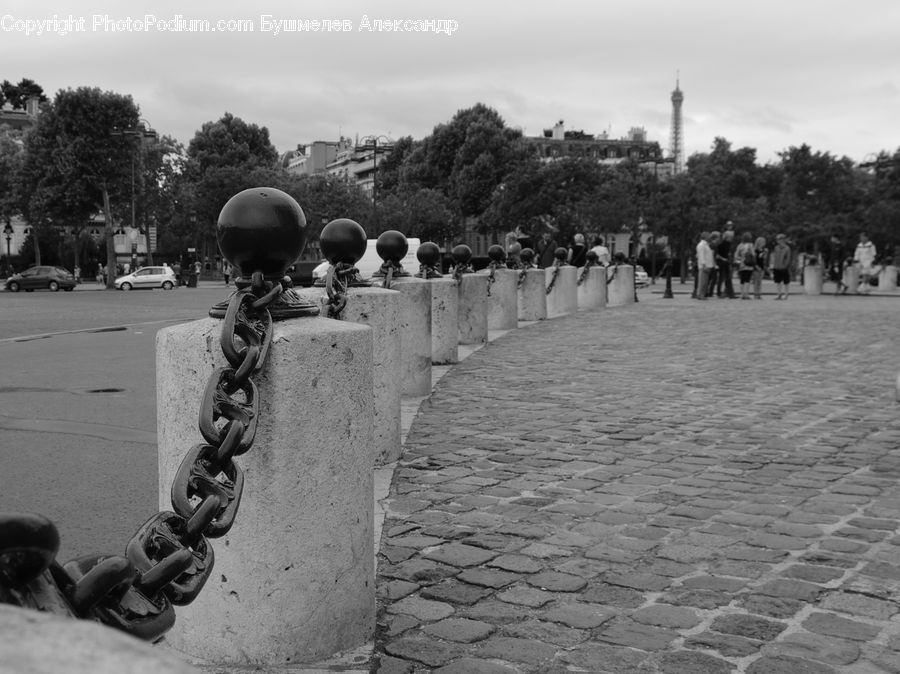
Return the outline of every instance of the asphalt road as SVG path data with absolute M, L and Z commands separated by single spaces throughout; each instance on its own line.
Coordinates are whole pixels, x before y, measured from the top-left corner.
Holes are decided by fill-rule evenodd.
M 122 553 L 130 537 L 143 522 L 158 511 L 157 490 L 155 335 L 163 327 L 204 317 L 210 306 L 228 297 L 231 290 L 219 284 L 202 284 L 200 288 L 125 292 L 96 290 L 96 286 L 85 285 L 73 292 L 0 293 L 0 511 L 24 511 L 42 513 L 55 522 L 61 534 L 60 562 L 88 553 Z

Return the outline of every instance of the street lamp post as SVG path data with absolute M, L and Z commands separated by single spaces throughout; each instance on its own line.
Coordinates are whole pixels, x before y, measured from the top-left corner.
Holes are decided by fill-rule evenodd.
M 11 256 L 11 241 L 13 233 L 13 228 L 8 222 L 4 227 L 3 232 L 5 237 L 6 243 L 6 252 L 7 258 L 6 265 L 9 270 L 11 270 L 11 266 L 10 262 Z
M 154 140 L 158 139 L 158 134 L 146 119 L 141 118 L 133 128 L 112 131 L 109 135 L 120 137 L 135 137 L 141 144 L 146 140 Z M 131 164 L 131 226 L 132 230 L 136 230 L 136 200 L 135 177 L 136 152 L 137 143 L 132 147 Z M 152 264 L 153 263 L 149 228 L 145 228 L 147 256 L 147 263 Z M 133 258 L 136 254 L 136 244 L 132 250 Z
M 372 181 L 373 217 L 373 228 L 377 231 L 377 175 L 378 155 L 379 141 L 385 141 L 381 143 L 382 153 L 393 150 L 394 141 L 387 136 L 380 135 L 376 136 L 367 136 L 360 140 L 362 144 L 357 146 L 357 150 L 367 151 L 371 150 L 373 154 Z

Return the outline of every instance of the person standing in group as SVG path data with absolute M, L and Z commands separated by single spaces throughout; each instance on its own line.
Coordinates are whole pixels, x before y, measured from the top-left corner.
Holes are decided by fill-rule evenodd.
M 550 230 L 546 230 L 541 234 L 541 239 L 536 246 L 535 253 L 538 268 L 548 268 L 552 267 L 555 259 L 555 252 L 558 245 Z
M 697 286 L 695 292 L 695 297 L 699 300 L 706 300 L 711 278 L 712 271 L 715 267 L 715 260 L 713 251 L 709 244 L 710 236 L 709 232 L 703 231 L 700 235 L 700 241 L 697 245 L 696 249 L 697 271 Z
M 780 232 L 776 237 L 776 244 L 772 252 L 772 273 L 778 293 L 776 300 L 787 300 L 789 292 L 791 253 L 791 249 L 786 240 L 786 236 Z
M 704 291 L 706 297 L 714 297 L 718 278 L 718 264 L 716 258 L 716 252 L 721 241 L 721 234 L 717 231 L 713 231 L 709 234 L 708 245 L 710 248 L 713 259 L 713 263 L 709 273 L 708 281 Z
M 769 253 L 767 249 L 765 237 L 758 237 L 754 243 L 755 264 L 752 276 L 753 290 L 755 299 L 762 299 L 761 294 L 761 290 L 762 282 L 765 272 L 768 267 Z
M 835 295 L 846 293 L 849 287 L 843 281 L 844 266 L 847 255 L 841 240 L 838 235 L 834 234 L 830 237 L 827 253 L 828 279 L 836 284 Z
M 737 247 L 735 251 L 734 260 L 738 268 L 738 273 L 740 285 L 741 299 L 746 300 L 751 299 L 749 294 L 751 281 L 756 265 L 756 256 L 752 240 L 752 236 L 749 232 L 745 232 L 741 238 L 741 242 Z
M 874 264 L 877 253 L 875 245 L 869 239 L 867 233 L 861 232 L 859 235 L 859 241 L 854 253 L 854 263 L 858 264 L 860 273 L 858 294 L 869 294 L 871 288 L 870 281 L 874 274 Z
M 576 233 L 573 238 L 573 244 L 568 250 L 567 263 L 578 268 L 584 267 L 586 261 L 587 247 L 585 243 L 584 235 L 580 233 Z
M 597 256 L 599 265 L 608 266 L 611 261 L 610 251 L 604 244 L 604 239 L 598 236 L 593 240 L 591 249 Z
M 530 234 L 524 231 L 520 224 L 518 225 L 515 230 L 514 234 L 517 242 L 521 245 L 522 249 L 528 248 L 534 250 L 534 242 Z
M 734 236 L 734 231 L 731 222 L 728 222 L 721 238 L 715 249 L 718 274 L 717 273 L 716 294 L 719 298 L 726 297 L 733 300 L 735 296 L 732 280 L 731 266 L 732 254 L 732 244 Z

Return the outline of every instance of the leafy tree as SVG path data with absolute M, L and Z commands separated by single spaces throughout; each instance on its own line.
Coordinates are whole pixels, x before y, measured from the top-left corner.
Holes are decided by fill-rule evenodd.
M 139 119 L 139 112 L 131 97 L 94 88 L 83 87 L 59 91 L 53 102 L 38 118 L 35 125 L 25 137 L 25 159 L 21 173 L 21 209 L 40 242 L 40 230 L 53 224 L 71 226 L 77 235 L 95 213 L 104 213 L 107 255 L 108 287 L 112 289 L 115 276 L 114 225 L 112 202 L 129 203 L 132 150 L 128 137 L 111 134 L 117 129 L 134 129 Z M 40 246 L 35 249 L 35 261 L 40 263 Z
M 458 236 L 460 232 L 457 223 L 454 219 L 446 197 L 440 191 L 429 188 L 409 188 L 392 192 L 378 204 L 378 234 L 387 230 L 394 229 L 402 232 L 411 237 L 417 237 L 424 241 L 431 241 L 442 245 Z
M 28 99 L 32 97 L 37 97 L 40 103 L 46 102 L 47 98 L 43 92 L 43 88 L 32 80 L 24 77 L 19 83 L 14 85 L 7 80 L 3 80 L 0 84 L 0 108 L 5 102 L 9 102 L 13 109 L 25 109 Z
M 17 181 L 24 159 L 24 146 L 21 132 L 4 127 L 0 127 L 0 223 L 9 224 L 13 215 L 19 212 L 17 189 Z

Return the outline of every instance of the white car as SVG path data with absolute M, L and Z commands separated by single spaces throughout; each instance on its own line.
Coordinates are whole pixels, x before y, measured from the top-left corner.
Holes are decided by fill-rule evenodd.
M 374 273 L 379 270 L 383 262 L 376 250 L 377 239 L 367 239 L 367 248 L 361 259 L 355 265 L 363 279 L 370 279 Z M 409 238 L 407 255 L 400 261 L 403 269 L 411 274 L 418 274 L 420 264 L 416 255 L 420 242 L 420 238 Z M 326 260 L 315 267 L 312 273 L 314 281 L 326 276 L 330 263 Z
M 637 265 L 634 272 L 635 276 L 635 286 L 639 288 L 646 287 L 650 285 L 650 280 L 649 276 L 642 266 Z
M 161 288 L 167 290 L 177 287 L 178 281 L 172 268 L 165 266 L 152 266 L 141 268 L 132 273 L 115 279 L 114 284 L 116 289 L 127 291 L 134 289 L 144 289 Z

